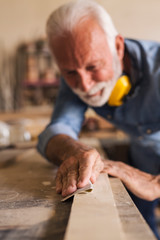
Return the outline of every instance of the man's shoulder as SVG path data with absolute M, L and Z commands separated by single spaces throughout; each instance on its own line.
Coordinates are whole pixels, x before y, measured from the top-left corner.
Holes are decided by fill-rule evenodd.
M 126 45 L 141 45 L 145 47 L 152 46 L 158 46 L 156 47 L 160 46 L 160 42 L 151 40 L 136 39 L 130 38 L 125 38 L 124 40 Z
M 144 40 L 134 39 L 125 38 L 125 42 L 126 50 L 127 48 L 130 53 L 134 52 L 132 53 L 136 52 L 137 54 L 138 55 L 143 52 L 146 56 L 153 57 L 153 58 L 158 56 L 160 59 L 160 42 L 152 41 L 148 40 Z

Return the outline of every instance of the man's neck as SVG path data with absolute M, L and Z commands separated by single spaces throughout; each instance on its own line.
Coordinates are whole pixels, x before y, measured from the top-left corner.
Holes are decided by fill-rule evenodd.
M 125 49 L 123 61 L 123 72 L 125 72 L 129 77 L 130 75 L 131 64 L 130 60 L 129 55 L 126 49 Z

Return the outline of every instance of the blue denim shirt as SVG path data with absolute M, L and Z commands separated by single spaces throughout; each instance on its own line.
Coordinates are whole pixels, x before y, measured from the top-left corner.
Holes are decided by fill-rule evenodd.
M 126 101 L 120 107 L 112 107 L 106 104 L 100 107 L 92 107 L 95 111 L 98 114 L 113 124 L 118 128 L 130 135 L 132 144 L 133 165 L 142 170 L 156 174 L 160 172 L 160 44 L 155 42 L 147 41 L 140 41 L 128 39 L 125 39 L 125 48 L 128 53 L 131 63 L 131 74 L 130 79 L 132 86 L 131 94 L 127 96 Z M 64 79 L 61 79 L 61 85 L 53 114 L 50 123 L 43 132 L 39 136 L 38 150 L 44 157 L 47 143 L 54 135 L 61 134 L 65 134 L 77 140 L 84 118 L 84 114 L 88 107 L 85 103 L 81 101 L 77 95 L 75 95 L 65 82 Z

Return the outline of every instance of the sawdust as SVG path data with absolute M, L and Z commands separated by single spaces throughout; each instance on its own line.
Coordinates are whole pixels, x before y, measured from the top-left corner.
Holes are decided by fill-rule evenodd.
M 54 209 L 43 207 L 30 207 L 32 208 L 16 209 L 10 209 L 0 210 L 0 214 L 1 218 L 0 219 L 0 223 L 1 229 L 5 229 L 9 227 L 7 226 L 12 226 L 12 228 L 16 228 L 25 229 L 36 224 L 46 221 L 53 217 L 55 214 L 55 213 Z

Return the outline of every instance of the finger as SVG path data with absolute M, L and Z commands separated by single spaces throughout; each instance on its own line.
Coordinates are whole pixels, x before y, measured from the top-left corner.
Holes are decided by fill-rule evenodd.
M 64 167 L 65 167 L 64 171 L 65 175 L 64 173 L 63 183 L 62 196 L 66 196 L 72 193 L 77 190 L 77 186 L 78 170 L 78 162 L 71 158 L 69 161 L 69 164 L 65 164 Z
M 88 184 L 89 181 L 92 173 L 92 168 L 95 160 L 91 157 L 90 158 L 85 161 L 86 162 L 82 161 L 80 162 L 79 171 L 79 172 L 78 185 L 77 183 L 78 188 L 81 188 Z
M 112 171 L 113 170 L 114 172 L 117 166 L 117 163 L 118 162 L 109 160 L 105 160 L 103 161 L 104 165 L 103 172 L 110 171 Z
M 60 166 L 61 180 L 62 184 L 62 188 L 61 193 L 63 197 L 67 195 L 65 195 L 65 191 L 67 184 L 67 168 L 65 164 L 65 162 L 61 164 L 63 165 Z
M 68 195 L 76 191 L 77 190 L 77 186 L 78 172 L 78 168 L 76 169 L 71 170 L 68 172 L 67 179 L 67 183 L 66 190 L 65 194 Z
M 120 168 L 115 164 L 117 163 L 113 164 L 109 163 L 107 165 L 106 163 L 102 172 L 105 173 L 109 174 L 115 177 L 119 177 L 119 179 L 122 174 L 123 170 L 122 169 L 118 169 Z
M 62 195 L 63 197 L 67 196 L 66 192 L 67 186 L 67 176 L 65 175 L 63 175 L 62 182 Z
M 106 160 L 108 161 L 104 161 L 104 167 L 103 172 L 105 172 L 111 175 L 112 176 L 120 178 L 123 181 L 125 181 L 130 178 L 131 167 L 124 163 L 117 161 Z
M 58 170 L 56 178 L 56 192 L 58 193 L 62 193 L 62 192 L 64 188 L 64 184 L 65 180 L 64 182 L 64 177 L 66 174 L 66 169 L 63 163 L 62 163 Z
M 100 157 L 98 158 L 97 159 L 94 165 L 93 165 L 91 178 L 90 179 L 92 183 L 96 183 L 95 182 L 99 175 L 103 170 L 104 168 L 104 164 Z
M 61 193 L 62 189 L 62 177 L 60 172 L 57 172 L 56 181 L 56 191 L 57 193 Z

